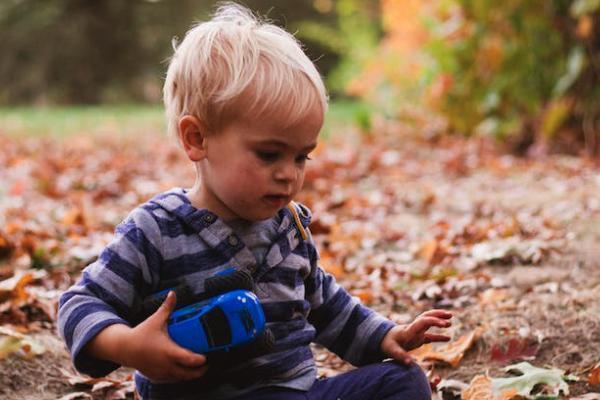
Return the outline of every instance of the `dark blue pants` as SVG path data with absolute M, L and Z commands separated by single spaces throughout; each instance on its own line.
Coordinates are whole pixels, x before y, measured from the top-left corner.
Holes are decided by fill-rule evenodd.
M 265 388 L 243 396 L 244 400 L 431 400 L 431 392 L 428 380 L 420 367 L 413 363 L 409 367 L 391 361 L 387 361 L 362 367 L 334 377 L 317 380 L 308 392 L 281 388 Z

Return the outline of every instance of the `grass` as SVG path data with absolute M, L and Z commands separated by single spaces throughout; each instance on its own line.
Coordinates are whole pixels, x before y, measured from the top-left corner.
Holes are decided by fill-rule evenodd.
M 125 135 L 143 132 L 148 133 L 158 133 L 165 132 L 166 126 L 162 107 L 158 105 L 129 104 L 131 105 L 72 106 L 64 107 L 6 107 L 0 108 L 0 133 L 12 136 L 45 137 L 68 137 L 74 135 L 93 135 L 112 134 Z M 322 132 L 323 137 L 328 137 L 359 123 L 365 112 L 365 107 L 360 103 L 353 101 L 333 101 L 330 105 Z
M 40 107 L 28 107 L 0 108 L 0 133 L 16 136 L 40 136 L 67 137 L 78 134 L 92 135 L 97 134 L 111 133 L 126 134 L 132 132 L 144 132 L 150 130 L 157 131 L 164 130 L 163 110 L 158 105 L 103 105 L 99 106 Z

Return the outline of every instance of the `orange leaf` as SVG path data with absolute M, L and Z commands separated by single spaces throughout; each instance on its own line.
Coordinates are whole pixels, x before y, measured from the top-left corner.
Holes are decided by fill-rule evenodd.
M 374 298 L 372 290 L 368 289 L 364 289 L 360 290 L 357 290 L 352 293 L 359 298 L 363 304 L 371 304 Z
M 490 288 L 479 294 L 479 300 L 482 305 L 489 304 L 494 304 L 498 303 L 507 298 L 508 294 L 507 290 L 503 289 Z
M 432 266 L 437 264 L 441 262 L 446 255 L 446 250 L 441 246 L 437 240 L 433 239 L 425 242 L 418 251 L 418 256 L 423 259 L 427 262 L 428 266 Z
M 83 211 L 80 207 L 74 207 L 67 212 L 63 218 L 62 221 L 63 224 L 68 226 L 73 225 L 81 225 L 85 226 L 86 223 L 85 218 Z
M 458 366 L 465 353 L 473 344 L 479 336 L 479 330 L 475 330 L 468 334 L 461 336 L 457 340 L 441 346 L 434 348 L 433 344 L 426 344 L 410 352 L 410 354 L 420 362 L 427 360 L 442 361 L 447 363 L 454 367 Z
M 14 244 L 6 237 L 2 231 L 0 231 L 0 259 L 9 257 L 11 255 L 15 248 Z
M 10 278 L 0 282 L 0 301 L 4 301 L 8 299 L 21 300 L 27 299 L 28 295 L 25 290 L 25 286 L 31 282 L 34 278 L 32 273 L 28 272 L 23 273 L 23 272 L 18 271 L 14 276 Z
M 591 385 L 596 385 L 600 384 L 600 362 L 593 367 L 591 371 L 588 379 L 588 383 Z
M 493 400 L 492 389 L 492 383 L 490 378 L 482 375 L 478 375 L 473 378 L 468 388 L 463 390 L 461 398 L 464 400 Z
M 326 253 L 321 253 L 320 258 L 320 266 L 327 272 L 331 273 L 336 279 L 341 277 L 346 274 L 343 268 L 334 258 L 335 257 L 330 256 Z

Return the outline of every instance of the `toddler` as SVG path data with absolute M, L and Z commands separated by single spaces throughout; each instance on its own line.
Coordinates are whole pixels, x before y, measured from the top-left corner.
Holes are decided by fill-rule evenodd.
M 327 107 L 327 95 L 319 73 L 291 34 L 254 16 L 243 7 L 229 2 L 219 7 L 211 20 L 194 26 L 177 47 L 170 62 L 164 87 L 164 100 L 169 128 L 194 166 L 197 178 L 192 188 L 172 188 L 134 209 L 117 228 L 113 240 L 83 272 L 81 280 L 60 297 L 58 327 L 79 372 L 101 377 L 122 366 L 136 368 L 135 384 L 142 399 L 313 399 L 317 400 L 428 399 L 432 396 L 424 373 L 410 358 L 407 351 L 429 342 L 449 340 L 445 334 L 427 332 L 430 327 L 448 328 L 451 313 L 440 310 L 427 311 L 407 326 L 399 326 L 361 304 L 319 267 L 319 256 L 309 229 L 311 214 L 306 207 L 292 201 L 302 186 L 306 162 L 317 141 Z M 143 299 L 162 290 L 185 284 L 195 293 L 202 293 L 206 279 L 231 268 L 251 271 L 255 282 L 253 291 L 260 300 L 275 341 L 268 353 L 211 365 L 211 355 L 196 354 L 172 342 L 165 327 L 178 299 L 171 291 L 158 310 L 136 325 L 136 314 Z M 317 342 L 359 368 L 332 378 L 318 379 L 310 343 Z

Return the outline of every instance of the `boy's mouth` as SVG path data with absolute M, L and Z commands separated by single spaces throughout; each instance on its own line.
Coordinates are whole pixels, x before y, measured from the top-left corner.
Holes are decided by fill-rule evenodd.
M 277 207 L 281 207 L 289 203 L 289 195 L 267 195 L 263 196 L 263 198 L 268 204 Z

